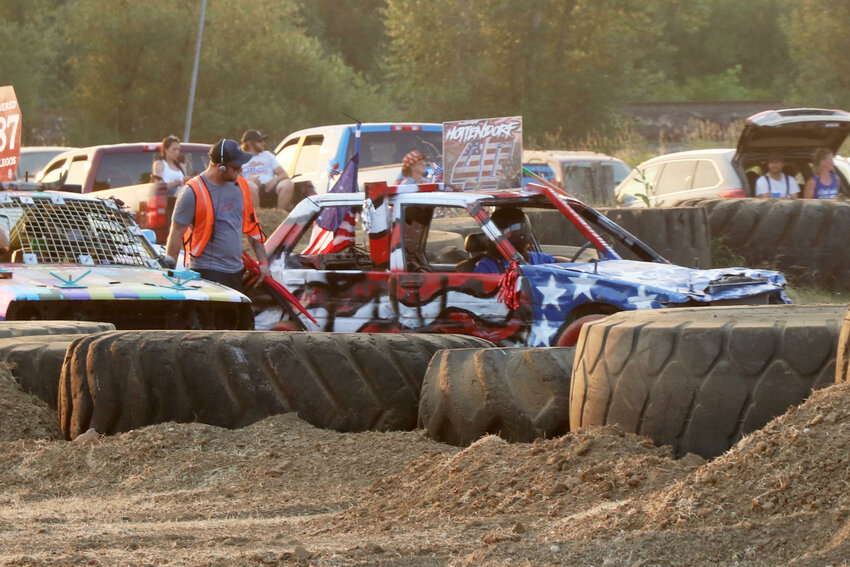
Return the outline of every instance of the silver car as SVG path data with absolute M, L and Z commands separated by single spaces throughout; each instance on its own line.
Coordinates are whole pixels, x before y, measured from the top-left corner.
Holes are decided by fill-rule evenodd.
M 696 150 L 667 154 L 650 159 L 637 166 L 615 190 L 616 198 L 620 205 L 628 207 L 671 206 L 682 200 L 691 198 L 754 197 L 755 182 L 764 171 L 764 165 L 769 155 L 778 154 L 784 157 L 785 173 L 796 179 L 801 188 L 811 175 L 811 159 L 818 148 L 825 147 L 836 153 L 850 131 L 850 113 L 840 110 L 802 108 L 762 112 L 747 119 L 741 133 L 737 148 Z M 840 167 L 836 167 L 840 193 L 850 195 L 850 186 Z

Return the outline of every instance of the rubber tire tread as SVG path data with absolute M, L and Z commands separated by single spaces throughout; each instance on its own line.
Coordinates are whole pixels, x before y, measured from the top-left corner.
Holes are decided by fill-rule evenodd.
M 494 433 L 511 442 L 530 442 L 538 438 L 561 436 L 569 431 L 569 401 L 570 379 L 575 349 L 563 347 L 522 347 L 518 348 L 497 348 L 444 350 L 435 354 L 425 374 L 419 406 L 420 426 L 425 428 L 432 439 L 457 446 L 466 446 L 485 435 Z
M 60 377 L 65 355 L 69 345 L 81 334 L 46 334 L 42 335 L 26 335 L 0 339 L 0 361 L 10 363 L 12 374 L 25 392 L 33 395 L 44 401 L 51 409 L 57 409 L 58 391 Z
M 252 331 L 117 331 L 77 340 L 69 347 L 60 378 L 59 399 L 60 429 L 69 440 L 91 428 L 101 433 L 111 434 L 165 421 L 196 422 L 230 428 L 243 427 L 271 415 L 292 411 L 314 426 L 345 431 L 414 429 L 417 422 L 421 383 L 433 353 L 446 348 L 493 347 L 489 341 L 465 335 L 336 333 L 291 333 Z
M 52 320 L 13 321 L 0 321 L 0 339 L 14 337 L 38 335 L 83 334 L 96 333 L 106 331 L 115 331 L 115 326 L 111 323 L 103 322 Z
M 767 266 L 785 273 L 798 286 L 815 286 L 835 291 L 850 291 L 850 259 L 846 251 L 846 243 L 850 241 L 850 203 L 846 202 L 811 199 L 754 199 L 718 199 L 685 201 L 708 212 L 711 235 L 740 256 L 751 266 Z
M 647 436 L 660 445 L 672 445 L 677 457 L 692 452 L 709 459 L 725 452 L 746 434 L 760 428 L 792 406 L 802 403 L 814 390 L 835 383 L 837 342 L 847 305 L 786 305 L 768 306 L 688 308 L 621 312 L 583 326 L 577 346 L 570 398 L 570 431 L 598 425 L 616 424 L 626 432 Z

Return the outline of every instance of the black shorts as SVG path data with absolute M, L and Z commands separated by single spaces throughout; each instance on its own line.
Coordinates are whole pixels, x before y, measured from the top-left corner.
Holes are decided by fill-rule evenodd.
M 207 269 L 199 269 L 197 270 L 203 279 L 222 284 L 240 292 L 243 292 L 242 282 L 244 270 L 234 273 L 230 273 Z

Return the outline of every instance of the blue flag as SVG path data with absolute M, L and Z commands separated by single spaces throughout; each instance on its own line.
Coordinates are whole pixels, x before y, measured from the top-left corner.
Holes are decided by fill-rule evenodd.
M 328 193 L 353 193 L 358 191 L 359 145 L 361 124 L 357 123 L 355 134 L 355 144 L 354 153 L 346 165 L 341 174 Z M 328 231 L 336 232 L 342 222 L 351 212 L 341 207 L 335 207 L 327 209 L 320 214 L 316 222 L 318 226 Z

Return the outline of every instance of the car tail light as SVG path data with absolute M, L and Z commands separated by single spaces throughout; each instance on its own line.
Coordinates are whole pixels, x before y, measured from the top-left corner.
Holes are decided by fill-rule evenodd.
M 422 130 L 422 127 L 418 125 L 395 125 L 391 126 L 391 131 L 418 131 Z
M 745 198 L 746 195 L 743 189 L 731 189 L 727 190 L 722 190 L 718 192 L 718 196 L 722 198 Z
M 166 228 L 168 220 L 167 217 L 167 195 L 163 194 L 148 198 L 146 206 L 146 227 L 151 229 Z
M 147 152 L 154 151 L 159 151 L 161 147 L 161 144 L 145 144 L 143 147 L 143 151 Z

